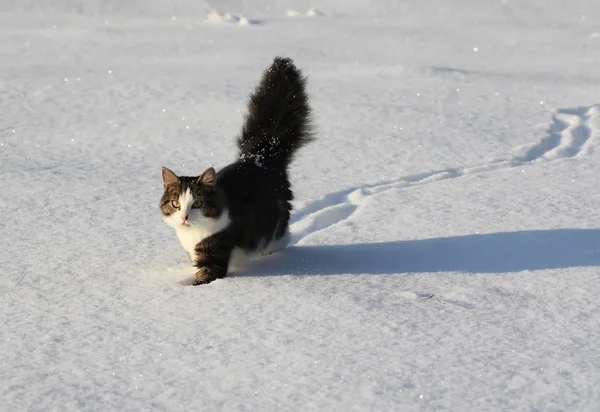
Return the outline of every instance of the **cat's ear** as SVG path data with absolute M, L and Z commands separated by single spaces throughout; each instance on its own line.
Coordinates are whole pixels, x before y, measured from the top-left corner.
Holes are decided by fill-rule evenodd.
M 168 187 L 176 186 L 180 184 L 180 180 L 178 176 L 170 170 L 167 168 L 163 167 L 162 170 L 162 177 L 165 190 Z
M 197 180 L 197 183 L 208 187 L 213 188 L 216 186 L 217 182 L 217 177 L 215 169 L 213 167 L 209 167 Z

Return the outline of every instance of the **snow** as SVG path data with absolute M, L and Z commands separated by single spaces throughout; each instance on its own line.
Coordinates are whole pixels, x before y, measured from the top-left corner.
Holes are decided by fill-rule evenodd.
M 406 0 L 326 0 L 315 2 L 229 0 L 211 4 L 189 0 L 93 0 L 0 1 L 0 206 L 5 214 L 0 224 L 0 404 L 4 410 L 304 410 L 597 411 L 600 404 L 600 228 L 598 177 L 600 169 L 599 3 L 587 1 Z M 291 57 L 308 76 L 318 134 L 317 140 L 299 154 L 291 170 L 296 195 L 291 247 L 202 288 L 187 286 L 194 272 L 171 229 L 162 220 L 157 206 L 162 192 L 161 165 L 185 174 L 199 174 L 209 166 L 222 167 L 232 160 L 247 98 L 263 71 L 277 53 Z

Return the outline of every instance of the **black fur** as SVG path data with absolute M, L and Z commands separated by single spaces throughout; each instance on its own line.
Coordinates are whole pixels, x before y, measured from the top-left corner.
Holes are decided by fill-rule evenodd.
M 240 159 L 246 159 L 259 162 L 265 166 L 286 169 L 290 162 L 296 150 L 312 140 L 309 105 L 305 87 L 305 79 L 290 59 L 277 57 L 270 68 L 264 72 L 262 79 L 254 94 L 250 96 L 248 107 L 249 112 L 242 130 L 242 134 L 238 139 L 239 155 Z
M 205 239 L 196 245 L 194 262 L 198 268 L 195 284 L 204 284 L 226 275 L 232 248 L 238 247 L 246 251 L 256 251 L 270 241 L 277 240 L 286 234 L 292 207 L 291 203 L 293 196 L 288 177 L 288 167 L 297 149 L 312 140 L 309 103 L 305 87 L 306 80 L 290 59 L 277 57 L 265 72 L 260 83 L 250 98 L 247 115 L 238 142 L 239 160 L 217 172 L 216 187 L 207 188 L 197 177 L 180 177 L 182 187 L 166 189 L 161 204 L 168 205 L 171 197 L 176 196 L 176 192 L 183 189 L 184 182 L 203 198 L 206 204 L 221 210 L 228 210 L 231 223 L 227 228 Z M 215 215 L 221 215 L 217 209 Z

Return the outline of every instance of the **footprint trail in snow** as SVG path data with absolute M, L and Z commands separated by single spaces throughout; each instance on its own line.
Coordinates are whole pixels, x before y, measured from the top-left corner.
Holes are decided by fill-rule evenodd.
M 350 218 L 357 212 L 365 200 L 371 196 L 391 190 L 397 190 L 470 175 L 522 166 L 529 164 L 589 155 L 594 151 L 600 138 L 600 104 L 585 107 L 559 109 L 553 117 L 548 131 L 548 135 L 527 149 L 524 154 L 511 158 L 495 160 L 478 165 L 440 170 L 419 174 L 343 190 L 325 195 L 323 198 L 309 202 L 294 213 L 291 223 L 292 239 L 290 245 L 302 244 L 304 239 L 312 234 Z

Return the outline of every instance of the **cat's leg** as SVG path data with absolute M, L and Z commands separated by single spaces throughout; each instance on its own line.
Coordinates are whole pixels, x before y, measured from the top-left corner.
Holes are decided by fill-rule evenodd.
M 282 250 L 287 247 L 291 239 L 291 234 L 288 227 L 282 237 L 276 240 L 271 241 L 263 250 L 261 255 L 265 256 Z
M 215 280 L 226 276 L 233 245 L 230 233 L 225 230 L 208 237 L 196 245 L 195 250 L 195 265 L 198 269 L 195 275 L 195 281 L 193 285 L 207 284 Z

